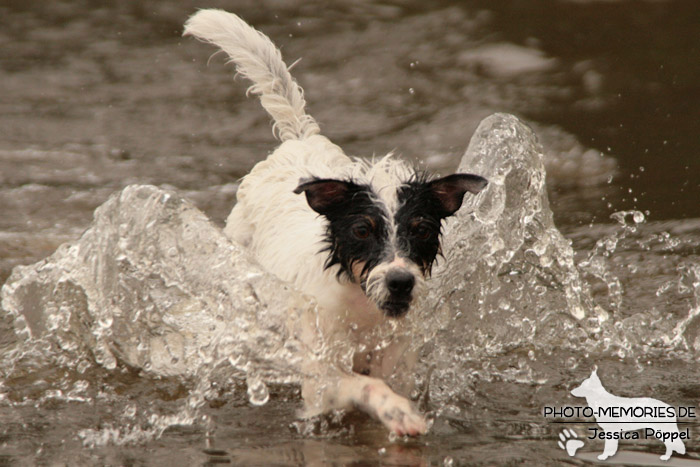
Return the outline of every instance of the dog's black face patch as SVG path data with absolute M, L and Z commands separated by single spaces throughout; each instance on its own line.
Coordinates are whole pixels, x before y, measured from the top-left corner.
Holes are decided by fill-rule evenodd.
M 305 193 L 309 206 L 328 220 L 324 250 L 329 253 L 325 267 L 338 266 L 338 277 L 358 282 L 364 291 L 388 316 L 399 317 L 407 312 L 414 295 L 413 289 L 418 275 L 428 276 L 436 257 L 440 252 L 441 221 L 458 210 L 466 192 L 479 193 L 486 185 L 486 179 L 470 174 L 457 174 L 431 181 L 424 175 L 417 175 L 398 188 L 395 200 L 383 199 L 368 186 L 351 181 L 328 179 L 313 179 L 303 182 L 295 189 L 295 193 Z M 395 206 L 396 212 L 389 212 L 389 206 Z
M 397 237 L 398 249 L 410 260 L 419 266 L 424 276 L 429 275 L 434 261 L 440 250 L 440 243 L 441 219 L 431 208 L 430 198 L 425 194 L 425 190 L 408 187 L 400 191 L 400 197 L 411 198 L 411 202 L 402 204 L 395 216 L 395 221 L 397 228 Z
M 326 179 L 314 179 L 299 185 L 294 192 L 299 193 L 304 192 L 310 207 L 328 220 L 326 239 L 327 245 L 323 250 L 330 252 L 325 267 L 339 266 L 338 276 L 362 281 L 370 270 L 380 263 L 385 252 L 389 234 L 387 214 L 378 203 L 370 187 L 352 182 Z M 353 268 L 362 265 L 358 278 Z
M 426 175 L 421 174 L 400 187 L 397 194 L 398 198 L 399 208 L 394 217 L 397 233 L 397 239 L 399 250 L 421 268 L 424 276 L 429 276 L 433 264 L 440 251 L 441 220 L 453 214 L 461 207 L 464 195 L 468 191 L 475 194 L 479 192 L 486 186 L 487 182 L 484 178 L 470 174 L 456 174 L 428 182 Z

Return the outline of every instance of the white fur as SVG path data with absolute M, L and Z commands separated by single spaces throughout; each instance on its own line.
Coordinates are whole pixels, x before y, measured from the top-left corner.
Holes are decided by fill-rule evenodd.
M 267 37 L 250 26 L 237 16 L 220 10 L 200 10 L 185 23 L 185 34 L 194 36 L 206 42 L 212 43 L 225 51 L 236 65 L 239 73 L 254 83 L 247 92 L 259 95 L 261 103 L 274 120 L 274 127 L 281 140 L 302 139 L 320 132 L 315 120 L 304 112 L 305 103 L 302 90 L 291 76 L 281 57 L 281 53 Z
M 344 373 L 334 369 L 332 364 L 319 370 L 317 361 L 306 368 L 308 376 L 302 387 L 307 416 L 334 409 L 357 407 L 380 419 L 393 433 L 413 435 L 426 432 L 426 423 L 405 398 L 396 394 L 378 377 L 387 378 L 399 364 L 410 369 L 415 356 L 403 341 L 374 352 L 377 343 L 367 341 L 368 331 L 388 319 L 367 297 L 356 283 L 338 281 L 335 269 L 324 269 L 327 253 L 322 253 L 325 220 L 308 207 L 305 196 L 292 193 L 302 178 L 310 177 L 350 179 L 370 185 L 390 214 L 397 210 L 396 189 L 413 173 L 406 165 L 390 155 L 371 163 L 351 159 L 337 146 L 321 135 L 314 119 L 306 114 L 302 90 L 292 78 L 278 51 L 268 38 L 234 15 L 220 10 L 201 10 L 186 22 L 185 33 L 217 46 L 228 54 L 240 73 L 253 82 L 249 92 L 259 95 L 263 106 L 275 120 L 274 127 L 283 143 L 265 160 L 259 162 L 243 180 L 237 194 L 237 203 L 226 221 L 225 234 L 248 249 L 264 268 L 316 298 L 320 306 L 320 315 L 303 324 L 302 336 L 310 346 L 317 347 L 344 341 L 355 346 L 355 370 L 368 370 L 371 377 Z M 310 330 L 318 327 L 323 339 Z

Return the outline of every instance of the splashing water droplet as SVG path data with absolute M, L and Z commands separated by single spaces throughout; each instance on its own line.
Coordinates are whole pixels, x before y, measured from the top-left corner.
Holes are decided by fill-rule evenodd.
M 128 418 L 134 418 L 137 412 L 137 409 L 135 405 L 130 405 L 125 408 L 124 412 L 124 416 Z
M 268 387 L 262 379 L 255 375 L 249 375 L 246 380 L 248 388 L 247 391 L 249 401 L 252 405 L 259 406 L 265 405 L 268 401 L 270 396 Z

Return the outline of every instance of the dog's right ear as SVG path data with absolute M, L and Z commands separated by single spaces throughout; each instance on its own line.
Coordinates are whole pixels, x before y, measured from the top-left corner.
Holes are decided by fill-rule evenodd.
M 326 215 L 349 201 L 352 195 L 353 189 L 356 185 L 351 182 L 329 179 L 313 179 L 309 181 L 302 179 L 299 186 L 294 191 L 295 194 L 305 193 L 308 204 L 313 210 L 322 215 Z

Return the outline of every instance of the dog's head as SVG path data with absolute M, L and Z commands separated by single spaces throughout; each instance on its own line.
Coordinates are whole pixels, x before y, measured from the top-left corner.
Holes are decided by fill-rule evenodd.
M 406 313 L 426 277 L 430 275 L 432 266 L 440 251 L 441 221 L 461 208 L 465 192 L 478 193 L 488 184 L 484 178 L 470 174 L 456 174 L 430 181 L 427 176 L 414 176 L 404 183 L 379 189 L 352 180 L 320 179 L 302 180 L 295 193 L 305 193 L 309 206 L 328 220 L 326 236 L 328 257 L 325 268 L 338 267 L 338 276 L 359 283 L 366 296 L 390 317 L 400 317 Z

